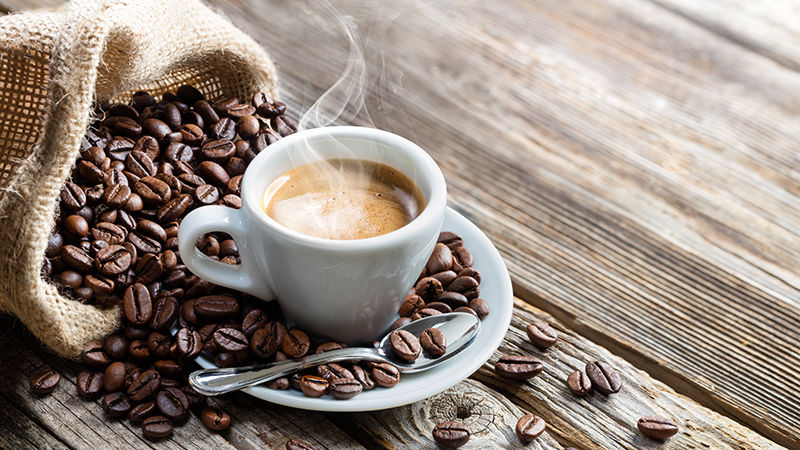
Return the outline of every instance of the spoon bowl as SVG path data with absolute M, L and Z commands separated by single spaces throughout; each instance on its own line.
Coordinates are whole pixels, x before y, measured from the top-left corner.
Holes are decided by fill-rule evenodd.
M 445 354 L 437 358 L 430 358 L 423 352 L 415 361 L 404 361 L 394 356 L 389 339 L 391 333 L 387 333 L 380 342 L 377 348 L 356 347 L 339 349 L 303 357 L 296 360 L 285 361 L 256 366 L 205 369 L 192 372 L 189 377 L 189 384 L 199 393 L 209 396 L 219 395 L 250 387 L 302 370 L 319 365 L 343 361 L 362 361 L 385 362 L 393 364 L 403 373 L 411 373 L 423 371 L 435 367 L 468 347 L 474 340 L 480 329 L 480 321 L 474 314 L 455 312 L 421 318 L 400 328 L 419 337 L 424 330 L 430 328 L 438 328 L 443 332 L 447 345 Z

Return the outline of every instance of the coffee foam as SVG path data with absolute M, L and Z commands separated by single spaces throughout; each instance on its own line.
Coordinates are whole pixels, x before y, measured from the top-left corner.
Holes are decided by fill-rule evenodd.
M 402 173 L 386 165 L 362 160 L 340 159 L 307 164 L 297 167 L 273 181 L 265 191 L 263 205 L 264 211 L 275 220 L 285 226 L 303 234 L 327 239 L 344 240 L 361 239 L 388 233 L 404 226 L 416 217 L 424 206 L 424 200 L 416 185 Z

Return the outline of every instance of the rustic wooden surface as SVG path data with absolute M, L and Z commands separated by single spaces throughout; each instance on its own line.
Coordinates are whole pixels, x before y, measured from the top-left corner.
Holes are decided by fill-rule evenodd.
M 547 311 L 580 334 L 681 393 L 782 445 L 800 446 L 800 371 L 800 150 L 798 31 L 799 9 L 791 2 L 647 0 L 555 0 L 482 2 L 475 0 L 369 2 L 355 0 L 334 2 L 342 12 L 356 16 L 370 69 L 366 96 L 372 124 L 409 137 L 431 153 L 446 173 L 452 205 L 487 232 L 507 261 L 518 297 Z M 348 46 L 331 15 L 317 2 L 211 1 L 270 51 L 280 68 L 283 97 L 295 114 L 307 109 L 335 80 L 347 61 Z M 612 402 L 586 402 L 593 413 L 610 415 L 605 428 L 566 413 L 577 405 L 552 393 L 534 397 L 530 390 L 510 389 L 483 369 L 474 376 L 501 405 L 489 386 L 519 406 L 534 409 L 552 420 L 551 436 L 564 444 L 586 439 L 620 438 L 614 446 L 637 445 L 629 417 L 618 416 Z M 356 440 L 368 446 L 398 444 L 415 430 L 370 434 L 358 421 L 401 420 L 405 411 L 363 417 L 327 416 L 256 406 L 256 410 L 273 410 L 323 426 L 319 446 L 335 446 Z M 34 406 L 18 409 L 19 424 L 44 424 L 47 434 L 16 437 L 42 443 L 52 439 L 67 443 L 74 427 L 48 423 Z M 725 420 L 685 403 L 625 390 L 630 399 L 652 398 L 652 405 L 699 421 L 691 412 L 728 424 Z M 701 436 L 714 445 L 770 446 L 744 429 Z M 245 447 L 262 432 L 255 422 L 231 444 Z M 15 9 L 58 1 L 0 0 L 0 6 Z M 554 373 L 534 381 L 557 388 L 563 381 Z M 342 123 L 369 123 L 366 114 L 344 116 Z M 284 436 L 270 426 L 266 442 Z M 20 391 L 7 403 L 27 402 Z M 506 343 L 517 339 L 512 328 Z M 245 422 L 251 409 L 239 412 Z

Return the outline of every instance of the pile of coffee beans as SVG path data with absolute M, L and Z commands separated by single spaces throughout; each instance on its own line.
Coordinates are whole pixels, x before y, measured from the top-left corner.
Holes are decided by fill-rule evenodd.
M 464 312 L 472 314 L 481 319 L 485 318 L 490 312 L 488 304 L 485 300 L 479 297 L 481 276 L 479 272 L 473 268 L 473 255 L 463 244 L 463 239 L 455 233 L 442 231 L 432 254 L 419 278 L 404 300 L 398 311 L 400 317 L 390 328 L 394 330 L 422 317 L 452 312 Z

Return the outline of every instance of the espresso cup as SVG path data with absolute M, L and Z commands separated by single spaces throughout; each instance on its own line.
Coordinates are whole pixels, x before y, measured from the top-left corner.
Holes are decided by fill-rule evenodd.
M 370 128 L 343 126 L 304 130 L 272 144 L 254 158 L 245 172 L 241 184 L 241 210 L 217 205 L 197 208 L 183 219 L 178 235 L 180 254 L 187 267 L 195 274 L 215 284 L 247 293 L 264 300 L 277 299 L 285 315 L 299 327 L 311 333 L 349 344 L 361 343 L 382 335 L 396 318 L 399 306 L 424 267 L 436 243 L 446 212 L 446 187 L 443 175 L 433 159 L 418 146 L 406 139 L 388 132 Z M 425 206 L 419 215 L 403 227 L 385 234 L 358 240 L 333 240 L 304 235 L 278 223 L 263 211 L 262 202 L 265 189 L 276 178 L 299 165 L 316 161 L 341 158 L 360 159 L 382 163 L 400 171 L 416 183 L 425 200 Z M 232 235 L 240 253 L 241 265 L 229 265 L 210 258 L 194 247 L 197 239 L 210 232 L 224 232 Z

